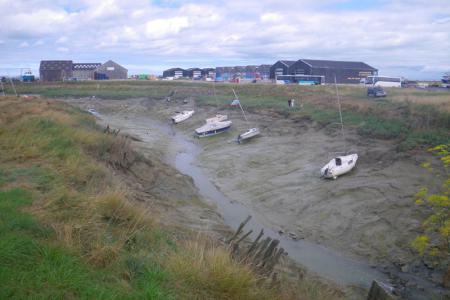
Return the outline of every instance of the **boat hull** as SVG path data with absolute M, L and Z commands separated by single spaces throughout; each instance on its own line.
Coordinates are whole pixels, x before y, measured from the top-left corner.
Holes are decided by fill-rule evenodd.
M 197 137 L 201 138 L 202 137 L 206 137 L 216 135 L 227 131 L 231 126 L 232 122 L 230 121 L 223 121 L 225 122 L 220 122 L 208 123 L 201 127 L 196 129 L 195 132 L 197 136 Z
M 218 114 L 217 113 L 214 117 L 206 119 L 206 123 L 210 123 L 221 122 L 226 121 L 228 119 L 227 115 Z
M 252 138 L 259 135 L 260 133 L 259 129 L 257 128 L 251 128 L 251 129 L 239 135 L 237 141 L 238 139 L 238 143 L 242 143 L 241 142 Z
M 171 117 L 171 120 L 176 124 L 186 120 L 192 116 L 194 112 L 195 111 L 184 111 Z
M 321 169 L 321 176 L 325 178 L 336 179 L 337 177 L 347 173 L 355 167 L 358 157 L 357 153 L 344 156 L 339 156 L 333 159 Z

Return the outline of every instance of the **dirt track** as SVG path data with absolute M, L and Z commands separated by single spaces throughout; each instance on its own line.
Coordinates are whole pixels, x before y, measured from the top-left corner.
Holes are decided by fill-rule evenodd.
M 228 133 L 205 139 L 195 140 L 203 150 L 196 162 L 210 177 L 216 186 L 229 198 L 239 202 L 257 212 L 263 223 L 277 231 L 322 244 L 350 256 L 367 258 L 372 264 L 408 263 L 413 257 L 409 246 L 420 225 L 418 212 L 414 206 L 412 196 L 423 186 L 433 187 L 433 177 L 429 172 L 420 167 L 420 163 L 431 158 L 423 154 L 408 155 L 395 153 L 395 144 L 386 141 L 361 139 L 355 132 L 345 131 L 346 141 L 342 141 L 340 133 L 332 128 L 320 128 L 308 120 L 292 120 L 270 112 L 249 115 L 250 125 L 257 125 L 262 131 L 262 136 L 240 146 L 234 140 L 239 133 L 245 131 L 248 125 L 244 122 L 240 111 L 231 108 L 225 111 L 233 122 L 232 130 Z M 130 120 L 135 116 L 146 116 L 166 122 L 175 111 L 194 108 L 196 112 L 192 118 L 176 127 L 188 136 L 192 136 L 193 130 L 203 124 L 205 118 L 214 114 L 216 110 L 211 107 L 196 108 L 194 103 L 167 103 L 142 99 L 124 101 L 86 100 L 76 101 L 84 108 L 95 108 L 102 113 Z M 317 172 L 336 152 L 345 149 L 356 150 L 360 157 L 356 169 L 334 181 L 320 179 Z M 164 155 L 167 145 L 162 134 L 155 136 L 149 133 L 149 141 L 155 143 L 151 150 Z

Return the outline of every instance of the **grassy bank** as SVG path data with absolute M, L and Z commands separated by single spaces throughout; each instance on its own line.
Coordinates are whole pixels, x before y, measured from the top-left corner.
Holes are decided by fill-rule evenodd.
M 325 126 L 333 126 L 339 119 L 337 111 L 336 92 L 334 86 L 280 86 L 257 84 L 243 84 L 239 85 L 225 84 L 216 84 L 213 89 L 213 83 L 171 82 L 163 82 L 117 81 L 115 82 L 80 82 L 36 84 L 19 84 L 16 89 L 21 93 L 34 93 L 49 97 L 96 97 L 108 99 L 122 99 L 143 97 L 162 100 L 171 92 L 176 91 L 173 99 L 178 100 L 189 98 L 195 99 L 198 105 L 227 106 L 234 97 L 231 88 L 235 89 L 246 109 L 253 111 L 272 111 L 291 118 L 309 118 Z M 394 139 L 398 141 L 398 150 L 402 151 L 422 146 L 432 146 L 450 142 L 450 93 L 446 91 L 433 91 L 410 89 L 400 89 L 394 88 L 388 89 L 388 98 L 378 101 L 366 97 L 366 90 L 360 87 L 340 86 L 339 91 L 341 97 L 344 120 L 345 125 L 356 129 L 361 136 L 388 139 Z M 293 98 L 297 100 L 297 108 L 289 109 L 286 101 Z
M 228 251 L 205 237 L 199 238 L 165 228 L 157 222 L 159 215 L 143 202 L 134 201 L 132 192 L 112 172 L 125 174 L 130 165 L 139 163 L 146 159 L 133 151 L 125 138 L 105 133 L 96 124 L 92 116 L 65 104 L 50 100 L 1 97 L 0 102 L 0 218 L 0 299 L 79 299 L 298 299 L 308 299 L 341 298 L 341 294 L 316 282 L 299 281 L 293 285 L 282 281 L 280 286 L 271 286 L 249 267 L 232 260 Z

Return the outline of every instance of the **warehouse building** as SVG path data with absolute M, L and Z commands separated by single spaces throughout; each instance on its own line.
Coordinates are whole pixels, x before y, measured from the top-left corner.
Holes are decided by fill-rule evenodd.
M 128 70 L 116 63 L 110 60 L 103 64 L 97 63 L 73 63 L 72 60 L 45 60 L 40 62 L 40 67 L 39 72 L 41 81 L 60 81 L 71 80 L 114 79 L 127 79 Z
M 127 69 L 111 60 L 109 60 L 97 68 L 94 75 L 95 79 L 100 80 L 110 79 L 114 80 L 127 79 L 128 77 L 128 71 Z
M 202 77 L 202 69 L 198 68 L 188 68 L 185 73 L 185 77 L 188 77 L 194 79 L 198 79 Z
M 202 76 L 205 78 L 215 79 L 216 71 L 215 73 L 215 68 L 203 68 L 202 71 Z
M 363 62 L 347 61 L 316 60 L 308 59 L 301 59 L 297 61 L 279 61 L 272 65 L 270 75 L 271 75 L 271 79 L 278 80 L 282 79 L 287 82 L 299 83 L 306 82 L 314 82 L 315 84 L 332 83 L 336 82 L 342 84 L 359 84 L 360 80 L 369 76 L 377 75 L 378 70 Z
M 290 67 L 297 61 L 285 60 L 279 60 L 270 67 L 270 79 L 272 79 L 276 80 L 278 76 L 283 75 L 292 75 L 290 72 Z
M 187 72 L 187 71 L 181 68 L 175 67 L 177 68 L 172 68 L 164 71 L 163 73 L 163 77 L 166 78 L 175 78 L 173 79 L 184 77 Z
M 94 80 L 95 78 L 95 73 L 97 69 L 101 66 L 101 63 L 73 63 L 72 66 L 73 74 L 73 78 L 77 80 Z
M 41 81 L 60 81 L 67 80 L 73 77 L 72 60 L 44 60 L 40 62 L 39 72 Z
M 216 77 L 216 81 L 231 81 L 242 80 L 246 81 L 265 80 L 269 78 L 270 72 L 270 65 L 248 65 L 246 66 L 222 67 L 218 67 L 215 69 Z

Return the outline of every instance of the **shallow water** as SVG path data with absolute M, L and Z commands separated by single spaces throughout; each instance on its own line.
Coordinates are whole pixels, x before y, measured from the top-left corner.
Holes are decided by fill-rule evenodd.
M 169 162 L 182 173 L 191 177 L 202 196 L 217 207 L 217 212 L 221 214 L 226 224 L 235 230 L 248 215 L 253 216 L 244 229 L 245 231 L 252 230 L 255 237 L 263 228 L 265 236 L 280 240 L 280 246 L 286 250 L 291 258 L 320 276 L 344 285 L 353 285 L 365 288 L 369 288 L 373 280 L 387 281 L 386 275 L 364 263 L 351 259 L 320 245 L 303 240 L 294 240 L 285 235 L 281 235 L 264 225 L 258 220 L 258 216 L 249 208 L 225 196 L 212 182 L 205 172 L 194 163 L 202 150 L 201 146 L 171 125 L 144 118 L 137 117 L 130 120 L 118 120 L 122 129 L 140 137 L 144 143 L 149 143 L 152 139 L 148 133 L 151 128 L 154 135 L 156 130 L 169 138 L 167 157 Z M 108 118 L 108 122 L 115 120 Z

